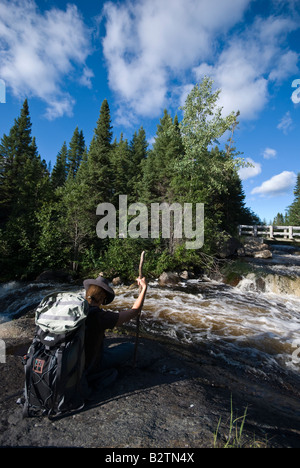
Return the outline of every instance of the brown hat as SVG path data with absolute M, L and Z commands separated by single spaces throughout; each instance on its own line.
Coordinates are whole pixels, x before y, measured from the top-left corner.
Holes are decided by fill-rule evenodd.
M 115 296 L 115 294 L 113 290 L 109 285 L 109 281 L 105 278 L 101 276 L 97 277 L 99 278 L 93 279 L 87 279 L 83 281 L 83 284 L 86 291 L 88 290 L 89 286 L 94 285 L 98 286 L 105 290 L 106 292 L 106 297 L 105 304 L 108 304 L 112 302 Z

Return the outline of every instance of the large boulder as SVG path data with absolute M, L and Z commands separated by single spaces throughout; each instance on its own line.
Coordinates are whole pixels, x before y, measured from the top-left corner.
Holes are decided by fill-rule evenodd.
M 242 256 L 266 259 L 271 258 L 272 258 L 272 253 L 269 248 L 268 244 L 265 244 L 261 238 L 250 238 L 246 239 L 244 244 L 238 251 L 238 256 Z
M 68 283 L 72 280 L 72 276 L 67 272 L 63 270 L 47 270 L 43 272 L 36 278 L 37 283 L 38 282 L 42 282 L 42 283 L 46 282 L 63 283 Z
M 267 259 L 272 258 L 272 252 L 269 250 L 267 249 L 259 251 L 255 252 L 254 253 L 254 258 L 258 258 Z
M 241 242 L 237 239 L 233 237 L 229 237 L 229 238 L 221 242 L 220 243 L 218 247 L 218 256 L 221 258 L 229 258 L 234 256 L 237 255 L 238 251 L 242 246 Z
M 164 286 L 170 286 L 178 284 L 181 280 L 180 275 L 179 277 L 178 273 L 172 272 L 163 272 L 158 279 L 159 285 Z

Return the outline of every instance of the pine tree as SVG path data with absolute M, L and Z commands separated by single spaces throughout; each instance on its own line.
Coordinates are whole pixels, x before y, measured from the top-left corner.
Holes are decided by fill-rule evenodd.
M 94 205 L 93 209 L 96 210 L 97 205 L 102 202 L 109 202 L 111 199 L 113 190 L 112 187 L 112 180 L 113 176 L 111 167 L 110 154 L 112 147 L 112 130 L 110 112 L 109 106 L 106 98 L 101 105 L 100 114 L 88 154 L 87 167 L 87 177 L 91 192 L 92 202 Z
M 31 136 L 31 124 L 28 103 L 25 99 L 19 118 L 17 118 L 8 136 L 4 135 L 1 141 L 0 151 L 1 159 L 1 183 L 0 188 L 1 204 L 2 237 L 5 241 L 7 248 L 6 255 L 10 256 L 9 269 L 17 268 L 19 270 L 23 268 L 29 269 L 33 250 L 35 248 L 38 236 L 38 231 L 36 221 L 36 214 L 50 193 L 49 175 L 45 161 L 42 161 L 38 153 L 35 138 Z
M 130 181 L 129 167 L 130 163 L 130 152 L 129 148 L 128 141 L 123 139 L 123 134 L 121 134 L 119 142 L 115 141 L 112 148 L 110 155 L 110 162 L 112 171 L 112 175 L 111 182 L 113 189 L 113 195 L 111 200 L 113 204 L 117 205 L 119 195 L 128 195 L 128 185 Z
M 67 161 L 67 168 L 68 176 L 74 178 L 79 168 L 85 149 L 85 142 L 82 130 L 79 133 L 78 126 L 77 126 L 73 134 L 69 147 Z
M 166 202 L 171 204 L 177 201 L 173 186 L 174 167 L 178 158 L 182 157 L 183 147 L 177 117 L 173 120 L 170 114 L 164 109 L 164 114 L 157 126 L 157 131 L 152 150 L 149 151 L 147 159 L 143 163 L 143 177 L 141 187 L 142 201 L 148 204 L 155 203 L 161 203 Z M 176 242 L 174 238 L 174 223 L 172 215 L 170 221 L 170 240 L 162 240 L 160 248 L 165 249 L 172 254 L 175 248 Z
M 56 158 L 56 162 L 53 168 L 51 175 L 51 181 L 53 188 L 55 188 L 63 186 L 66 180 L 67 174 L 67 160 L 68 152 L 66 142 L 64 142 L 61 149 L 58 153 Z
M 285 219 L 283 214 L 281 213 L 277 213 L 277 214 L 274 219 L 272 224 L 275 226 L 281 226 L 285 225 Z
M 287 214 L 288 214 L 288 224 L 296 226 L 300 226 L 300 172 L 299 174 L 298 172 L 296 185 L 294 191 L 294 195 L 295 197 L 293 203 L 289 206 Z
M 75 170 L 70 169 L 65 185 L 57 193 L 61 202 L 60 209 L 61 214 L 60 221 L 60 228 L 68 250 L 70 262 L 75 271 L 82 259 L 84 248 L 87 256 L 94 252 L 99 256 L 100 250 L 107 242 L 100 240 L 96 234 L 96 225 L 99 220 L 96 215 L 97 206 L 103 202 L 111 202 L 114 192 L 114 174 L 112 168 L 112 131 L 109 105 L 105 99 L 101 106 L 100 113 L 90 146 L 89 151 L 83 146 L 83 134 L 75 129 L 73 137 L 74 145 L 69 146 L 77 150 L 69 154 L 69 162 L 76 161 L 70 154 L 80 154 L 80 163 L 75 165 Z
M 139 131 L 135 132 L 129 146 L 130 153 L 130 157 L 128 171 L 128 191 L 129 201 L 133 202 L 137 201 L 141 198 L 141 194 L 143 190 L 142 184 L 142 180 L 144 167 L 148 153 L 148 143 L 146 139 L 146 133 L 143 127 L 140 127 Z
M 32 160 L 35 156 L 36 147 L 32 145 L 31 128 L 31 124 L 27 99 L 26 99 L 21 110 L 20 117 L 15 120 L 15 124 L 11 129 L 9 135 L 4 135 L 1 141 L 0 149 L 1 161 L 1 187 L 0 185 L 2 219 L 7 219 L 10 215 L 15 205 L 20 202 L 19 196 L 23 186 L 24 172 L 25 165 L 27 160 Z
M 43 198 L 43 177 L 48 184 L 48 172 L 45 161 L 42 161 L 38 154 L 35 139 L 31 137 L 31 122 L 29 113 L 28 102 L 25 100 L 19 117 L 10 131 L 9 136 L 4 135 L 2 139 L 0 147 L 1 163 L 1 186 L 0 184 L 1 197 L 2 219 L 8 219 L 12 214 L 16 215 L 28 211 L 29 207 L 35 206 L 38 201 L 38 197 Z
M 164 114 L 157 127 L 157 131 L 153 148 L 150 152 L 144 166 L 144 191 L 146 199 L 150 202 L 173 202 L 175 198 L 172 185 L 172 181 L 174 174 L 174 166 L 183 153 L 183 148 L 177 117 L 173 120 L 165 109 Z

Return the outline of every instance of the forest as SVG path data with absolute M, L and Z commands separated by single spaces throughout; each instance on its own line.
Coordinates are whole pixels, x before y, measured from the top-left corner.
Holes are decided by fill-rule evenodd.
M 298 172 L 296 184 L 294 191 L 294 200 L 292 204 L 287 208 L 285 214 L 278 213 L 274 219 L 272 224 L 279 226 L 300 226 L 300 172 Z
M 150 149 L 143 126 L 134 132 L 131 141 L 125 140 L 122 133 L 118 139 L 114 136 L 108 100 L 103 100 L 90 145 L 87 147 L 82 130 L 76 127 L 70 142 L 64 142 L 58 151 L 55 164 L 51 170 L 39 153 L 36 139 L 31 133 L 31 119 L 27 98 L 8 135 L 3 135 L 0 146 L 0 260 L 1 282 L 15 279 L 32 280 L 41 272 L 48 269 L 70 271 L 74 276 L 97 275 L 102 272 L 109 277 L 135 278 L 141 250 L 146 250 L 145 274 L 155 277 L 165 270 L 200 270 L 208 266 L 209 260 L 217 257 L 221 245 L 228 237 L 236 235 L 237 225 L 258 223 L 259 219 L 245 204 L 245 197 L 237 170 L 244 164 L 240 151 L 235 150 L 234 133 L 237 129 L 239 114 L 232 113 L 224 117 L 218 103 L 219 91 L 212 92 L 212 80 L 206 77 L 191 90 L 182 109 L 182 118 L 180 122 L 176 114 L 173 118 L 166 109 L 158 124 L 154 143 Z M 118 199 L 120 194 L 127 195 L 128 203 L 141 202 L 148 206 L 152 203 L 203 203 L 205 212 L 205 238 L 203 248 L 195 250 L 187 250 L 183 239 L 161 237 L 154 239 L 107 237 L 101 240 L 96 233 L 96 227 L 99 217 L 96 213 L 97 206 L 104 202 L 118 206 Z M 299 208 L 300 182 L 298 176 L 298 187 L 295 192 Z M 223 146 L 218 142 L 226 136 L 227 140 Z

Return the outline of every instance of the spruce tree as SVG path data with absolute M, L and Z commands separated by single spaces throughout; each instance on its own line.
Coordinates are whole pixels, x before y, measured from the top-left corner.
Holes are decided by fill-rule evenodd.
M 30 269 L 32 254 L 37 242 L 39 234 L 36 221 L 36 214 L 50 193 L 49 180 L 49 175 L 45 161 L 42 161 L 38 153 L 35 138 L 31 136 L 31 124 L 28 103 L 25 99 L 19 118 L 15 119 L 15 122 L 8 135 L 3 136 L 0 147 L 1 163 L 1 180 L 0 184 L 1 206 L 2 238 L 7 243 L 6 256 L 10 256 L 9 267 L 11 271 L 15 268 L 18 272 Z
M 32 160 L 36 155 L 36 147 L 32 145 L 31 128 L 31 124 L 27 99 L 23 103 L 19 119 L 15 119 L 15 124 L 11 129 L 9 135 L 4 135 L 1 141 L 0 149 L 1 165 L 1 187 L 0 185 L 2 220 L 7 220 L 15 206 L 20 203 L 20 192 L 24 192 L 23 185 L 25 165 L 27 160 Z
M 180 132 L 178 128 L 178 122 L 177 118 L 173 120 L 165 109 L 164 114 L 157 127 L 157 131 L 154 144 L 144 165 L 144 193 L 149 202 L 174 202 L 174 195 L 172 185 L 172 181 L 174 174 L 174 166 L 176 162 L 181 156 L 183 149 Z
M 56 162 L 53 168 L 51 175 L 51 182 L 54 189 L 63 186 L 66 180 L 67 174 L 67 160 L 68 152 L 66 142 L 64 142 L 61 149 L 58 153 L 56 158 Z
M 106 242 L 99 239 L 96 233 L 96 226 L 99 219 L 96 215 L 96 210 L 98 205 L 103 202 L 111 202 L 114 191 L 114 176 L 112 168 L 111 153 L 113 146 L 111 142 L 112 138 L 112 132 L 110 112 L 107 100 L 104 100 L 101 106 L 100 113 L 90 146 L 89 151 L 81 144 L 81 158 L 79 166 L 75 171 L 73 178 L 73 171 L 69 172 L 65 186 L 60 190 L 61 208 L 61 212 L 63 216 L 61 219 L 61 227 L 65 240 L 66 244 L 69 248 L 70 261 L 73 266 L 73 269 L 77 269 L 78 265 L 82 259 L 84 248 L 85 250 L 85 256 L 91 256 L 95 251 L 98 256 L 101 248 L 105 247 Z M 79 133 L 78 143 L 83 135 Z M 76 129 L 72 137 L 77 134 Z
M 88 154 L 87 167 L 87 177 L 91 192 L 91 202 L 94 206 L 92 207 L 95 211 L 97 205 L 102 202 L 109 202 L 113 193 L 112 182 L 113 176 L 111 167 L 110 154 L 112 147 L 112 130 L 110 112 L 109 106 L 106 98 L 101 105 L 100 114 Z
M 71 140 L 69 146 L 67 161 L 67 168 L 68 176 L 74 178 L 79 168 L 85 149 L 85 142 L 82 130 L 79 133 L 78 126 L 77 126 L 74 132 Z
M 128 169 L 128 195 L 130 201 L 135 202 L 141 199 L 141 195 L 143 191 L 142 181 L 144 166 L 147 158 L 148 152 L 148 143 L 146 137 L 146 133 L 143 127 L 139 128 L 138 132 L 135 132 L 129 146 L 130 154 Z
M 113 192 L 111 202 L 116 205 L 118 205 L 119 195 L 128 195 L 128 185 L 130 182 L 130 176 L 129 172 L 130 162 L 130 152 L 129 148 L 128 141 L 123 139 L 123 134 L 121 134 L 119 142 L 115 141 L 112 148 L 110 155 L 110 161 L 112 172 L 111 183 L 113 188 Z
M 293 202 L 288 209 L 288 224 L 296 226 L 300 226 L 300 171 L 297 176 L 296 187 L 295 185 L 294 194 L 295 197 Z

